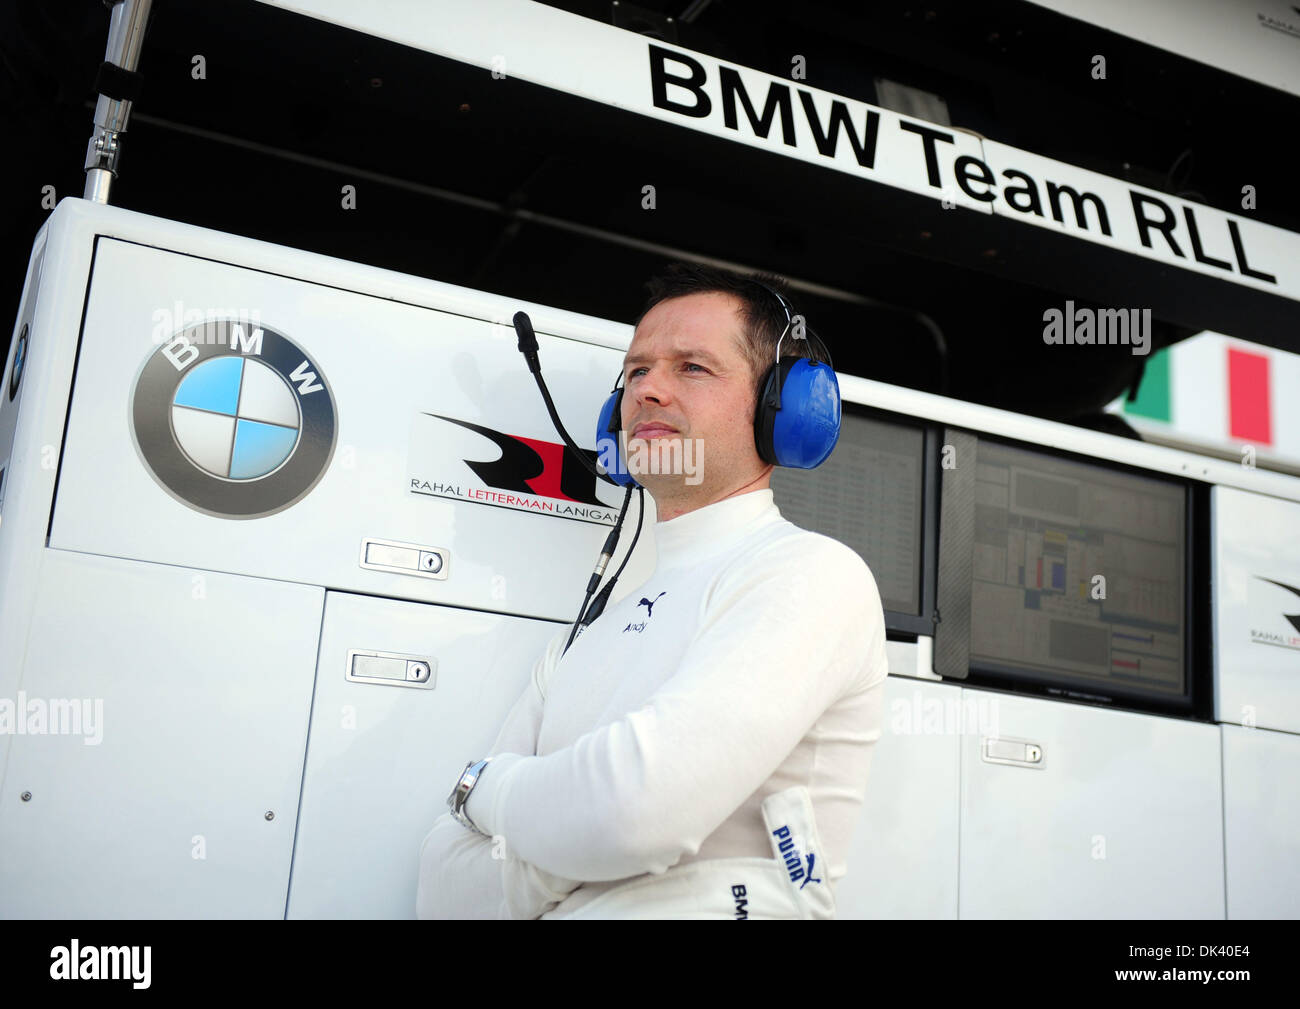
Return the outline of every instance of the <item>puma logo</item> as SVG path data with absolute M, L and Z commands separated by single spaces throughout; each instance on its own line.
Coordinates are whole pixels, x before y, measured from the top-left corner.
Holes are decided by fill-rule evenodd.
M 805 868 L 804 858 L 799 849 L 788 825 L 784 825 L 771 832 L 773 835 L 781 839 L 778 848 L 780 855 L 784 861 L 792 884 L 801 880 L 798 887 L 801 891 L 808 883 L 823 883 L 822 878 L 813 876 L 816 854 L 809 851 L 806 856 L 807 863 Z
M 657 602 L 659 598 L 667 593 L 662 592 L 657 595 L 654 600 L 650 600 L 644 597 L 639 601 L 638 606 L 643 605 L 647 605 L 647 615 L 648 617 L 652 616 L 653 605 Z
M 648 624 L 649 619 L 652 615 L 653 607 L 666 592 L 661 592 L 652 600 L 642 597 L 636 606 L 646 605 L 647 609 L 647 619 L 636 623 L 629 622 L 624 629 L 624 633 L 631 631 L 643 633 Z

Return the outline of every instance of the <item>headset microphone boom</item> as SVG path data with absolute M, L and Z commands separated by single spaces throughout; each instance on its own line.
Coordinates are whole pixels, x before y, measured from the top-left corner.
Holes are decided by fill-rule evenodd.
M 786 316 L 786 325 L 777 341 L 775 359 L 760 382 L 754 420 L 755 445 L 761 460 L 774 465 L 807 469 L 816 468 L 829 457 L 838 439 L 841 423 L 841 400 L 837 377 L 826 345 L 809 326 L 806 331 L 816 340 L 828 360 L 824 363 L 805 356 L 781 355 L 780 347 L 796 318 L 788 301 L 777 291 L 752 277 L 750 281 L 776 298 Z M 578 627 L 590 625 L 601 613 L 639 538 L 644 516 L 644 488 L 633 479 L 621 457 L 619 438 L 621 427 L 622 371 L 599 413 L 596 426 L 597 446 L 605 445 L 612 464 L 605 473 L 592 463 L 565 430 L 541 374 L 537 340 L 527 313 L 519 311 L 513 317 L 519 348 L 533 373 L 554 426 L 568 448 L 597 477 L 627 489 L 617 521 L 608 536 L 588 585 L 578 619 L 573 624 L 565 650 L 572 644 Z M 615 550 L 634 487 L 639 493 L 639 515 L 633 541 L 617 571 L 592 602 L 592 597 Z
M 572 644 L 579 625 L 587 626 L 600 615 L 639 538 L 644 516 L 644 490 L 638 487 L 640 491 L 637 526 L 633 541 L 618 569 L 593 602 L 592 597 L 616 548 L 633 490 L 632 486 L 627 486 L 617 521 L 608 535 L 595 568 L 589 580 L 579 616 L 572 626 L 564 651 Z M 612 475 L 603 473 L 588 459 L 586 454 L 571 438 L 562 424 L 541 374 L 541 368 L 538 356 L 538 345 L 531 321 L 525 312 L 521 311 L 514 314 L 513 321 L 518 338 L 518 346 L 536 380 L 554 427 L 570 450 L 597 478 L 619 483 Z

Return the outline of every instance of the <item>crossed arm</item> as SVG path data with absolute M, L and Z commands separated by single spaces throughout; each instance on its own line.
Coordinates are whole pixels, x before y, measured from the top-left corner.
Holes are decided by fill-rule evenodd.
M 703 604 L 702 621 L 683 662 L 641 708 L 578 738 L 570 745 L 540 757 L 525 749 L 497 753 L 468 800 L 467 813 L 485 832 L 504 836 L 510 851 L 544 872 L 598 882 L 663 871 L 699 849 L 705 839 L 766 781 L 830 706 L 851 690 L 868 688 L 887 675 L 883 662 L 884 619 L 878 589 L 868 569 L 846 546 L 829 541 L 812 545 L 805 541 L 776 545 L 724 574 Z
M 580 885 L 579 881 L 556 876 L 516 857 L 501 840 L 484 836 L 464 827 L 448 813 L 439 816 L 421 844 L 416 909 L 418 919 L 533 919 L 548 911 Z M 567 638 L 567 627 L 553 638 L 536 665 L 526 688 L 509 713 L 488 756 L 502 752 L 534 754 L 544 705 L 537 681 L 544 669 L 553 668 L 559 645 Z
M 444 813 L 422 846 L 418 916 L 538 918 L 585 881 L 605 881 L 664 871 L 698 848 L 777 768 L 830 706 L 851 690 L 872 687 L 886 675 L 886 668 L 864 668 L 870 656 L 883 656 L 885 628 L 878 588 L 867 567 L 843 544 L 824 545 L 810 558 L 806 542 L 780 545 L 723 576 L 704 605 L 704 618 L 681 667 L 638 709 L 545 756 L 535 756 L 543 700 L 535 678 L 512 710 L 491 754 L 494 758 L 471 794 L 466 812 L 484 831 L 504 841 L 504 858 L 493 858 L 494 839 L 471 832 Z M 557 655 L 565 634 L 551 641 Z

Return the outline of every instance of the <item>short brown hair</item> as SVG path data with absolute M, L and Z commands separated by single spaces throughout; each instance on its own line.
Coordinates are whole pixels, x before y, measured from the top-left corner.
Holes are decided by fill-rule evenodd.
M 774 274 L 761 272 L 747 275 L 719 267 L 685 262 L 672 262 L 647 282 L 649 297 L 633 326 L 638 325 L 654 306 L 665 300 L 692 294 L 718 292 L 731 294 L 741 302 L 741 330 L 745 337 L 741 349 L 751 369 L 756 397 L 761 393 L 759 384 L 769 368 L 775 361 L 779 339 L 781 356 L 806 357 L 816 361 L 826 361 L 825 354 L 809 339 L 795 339 L 788 329 L 786 312 L 779 302 L 764 286 L 778 292 L 789 303 L 792 318 L 797 314 L 784 279 Z

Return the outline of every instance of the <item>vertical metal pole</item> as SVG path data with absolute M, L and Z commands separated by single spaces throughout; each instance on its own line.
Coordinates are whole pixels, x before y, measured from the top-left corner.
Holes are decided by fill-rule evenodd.
M 99 93 L 95 114 L 94 131 L 88 145 L 85 168 L 87 174 L 84 199 L 107 204 L 112 180 L 116 177 L 121 137 L 126 131 L 133 98 L 138 92 L 139 78 L 136 73 L 152 0 L 114 0 L 104 64 L 101 68 L 97 84 Z

